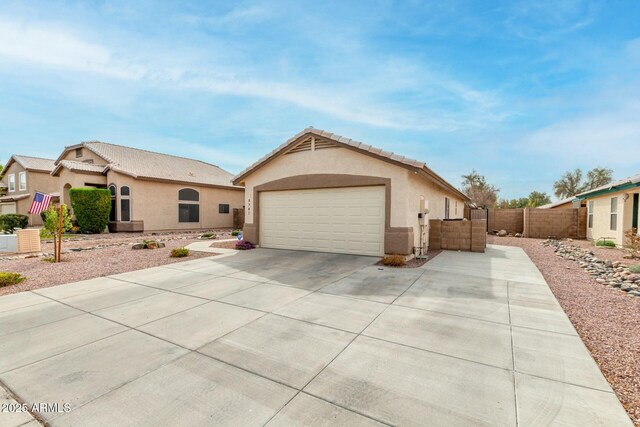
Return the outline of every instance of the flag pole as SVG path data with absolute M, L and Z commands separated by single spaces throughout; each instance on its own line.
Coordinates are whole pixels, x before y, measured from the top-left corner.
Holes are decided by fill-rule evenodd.
M 62 203 L 60 203 L 59 222 L 58 235 L 57 237 L 58 241 L 57 250 L 58 252 L 56 258 L 56 262 L 60 262 L 61 258 L 61 242 L 62 236 L 63 214 L 63 210 Z

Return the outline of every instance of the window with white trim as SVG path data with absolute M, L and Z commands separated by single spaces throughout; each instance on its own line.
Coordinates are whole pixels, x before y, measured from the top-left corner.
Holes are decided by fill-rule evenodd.
M 615 231 L 617 230 L 617 215 L 618 199 L 617 197 L 613 197 L 612 199 L 611 197 L 611 204 L 610 225 L 610 230 Z
M 444 219 L 449 219 L 450 217 L 450 199 L 447 197 L 445 197 L 445 206 Z
M 8 191 L 11 192 L 15 192 L 16 189 L 15 184 L 15 174 L 12 174 L 8 175 Z
M 22 171 L 24 172 L 19 172 L 19 191 L 26 191 L 27 187 L 27 175 L 26 171 Z
M 120 189 L 120 222 L 131 222 L 131 211 L 130 188 L 127 186 L 122 186 Z
M 180 223 L 195 223 L 199 222 L 199 191 L 189 188 L 180 189 L 178 194 L 179 220 Z
M 588 228 L 593 228 L 594 207 L 594 201 L 589 201 L 588 204 Z

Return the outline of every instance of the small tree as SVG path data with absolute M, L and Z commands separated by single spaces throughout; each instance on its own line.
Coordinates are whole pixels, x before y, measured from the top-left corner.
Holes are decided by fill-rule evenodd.
M 482 208 L 492 207 L 496 204 L 497 198 L 498 188 L 492 185 L 488 184 L 485 177 L 473 169 L 471 173 L 462 176 L 462 192 L 466 194 L 476 205 Z
M 69 213 L 66 205 L 63 204 L 58 207 L 51 205 L 44 216 L 44 223 L 43 227 L 49 234 L 53 236 L 54 242 L 54 262 L 60 262 L 61 258 L 61 253 L 62 233 L 72 228 L 71 216 Z
M 110 191 L 106 189 L 90 188 L 71 188 L 69 193 L 73 210 L 79 227 L 82 232 L 91 233 L 99 233 L 103 231 L 108 223 L 111 206 L 111 198 Z
M 528 197 L 528 207 L 535 208 L 547 204 L 551 203 L 551 197 L 546 193 L 536 191 L 532 191 Z

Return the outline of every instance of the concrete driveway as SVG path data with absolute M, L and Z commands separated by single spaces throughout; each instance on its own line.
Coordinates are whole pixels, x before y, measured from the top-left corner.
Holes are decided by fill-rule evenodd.
M 376 258 L 260 249 L 225 257 L 213 257 L 17 294 L 0 298 L 0 380 L 8 390 L 4 400 L 43 404 L 70 404 L 70 413 L 52 406 L 37 412 L 40 419 L 55 425 L 383 425 L 631 425 L 630 420 L 532 262 L 520 248 L 493 246 L 484 254 L 444 252 L 421 269 L 390 269 L 373 266 Z M 30 421 L 29 415 L 1 413 L 0 425 L 18 425 Z

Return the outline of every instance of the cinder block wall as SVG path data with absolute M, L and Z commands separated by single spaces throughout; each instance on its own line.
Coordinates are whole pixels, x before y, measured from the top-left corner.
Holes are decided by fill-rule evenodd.
M 490 208 L 488 211 L 488 231 L 496 230 L 498 231 L 505 230 L 509 233 L 515 234 L 516 233 L 523 233 L 524 229 L 524 224 L 523 217 L 524 209 L 520 208 L 512 209 L 502 209 Z
M 429 249 L 459 250 L 463 251 L 484 252 L 486 247 L 486 220 L 457 221 L 429 220 Z
M 550 237 L 563 238 L 577 238 L 579 234 L 578 232 L 579 224 L 579 209 L 536 209 L 526 208 L 524 214 L 524 218 L 525 228 L 524 233 L 525 237 L 538 238 L 546 238 Z

